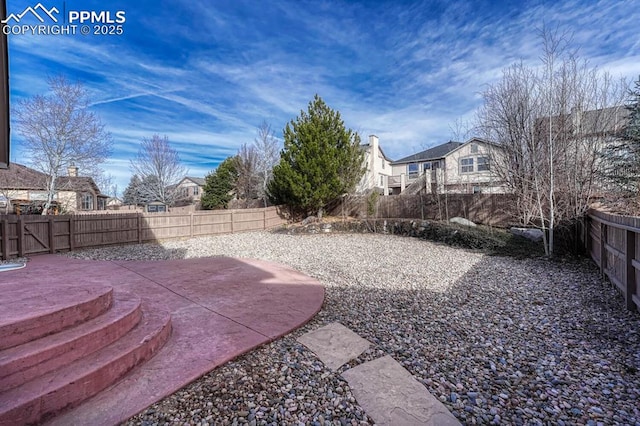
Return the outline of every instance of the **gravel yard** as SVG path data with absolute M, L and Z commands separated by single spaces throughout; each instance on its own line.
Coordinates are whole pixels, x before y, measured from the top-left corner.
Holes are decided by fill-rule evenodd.
M 320 280 L 327 287 L 324 308 L 305 326 L 290 335 L 255 350 L 215 370 L 130 420 L 127 424 L 271 424 L 353 425 L 374 423 L 358 405 L 341 375 L 330 371 L 294 338 L 336 320 L 371 342 L 371 348 L 345 368 L 386 355 L 393 356 L 450 409 L 463 424 L 640 424 L 640 314 L 627 312 L 619 295 L 603 280 L 590 262 L 555 263 L 542 259 L 519 260 L 488 256 L 412 238 L 367 234 L 290 235 L 260 232 L 165 242 L 161 245 L 135 245 L 74 252 L 70 256 L 95 259 L 160 259 L 217 256 L 256 258 L 287 264 Z

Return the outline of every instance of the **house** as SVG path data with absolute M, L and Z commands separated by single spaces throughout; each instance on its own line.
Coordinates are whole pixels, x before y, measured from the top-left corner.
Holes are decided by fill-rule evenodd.
M 110 210 L 118 210 L 123 204 L 123 200 L 118 197 L 109 197 L 106 204 L 106 208 Z
M 400 194 L 410 187 L 417 189 L 426 188 L 428 192 L 449 193 L 478 193 L 482 192 L 497 193 L 502 193 L 506 191 L 491 168 L 492 159 L 501 153 L 499 147 L 495 144 L 479 138 L 472 138 L 464 143 L 460 142 L 450 141 L 400 159 L 391 163 L 392 173 L 388 181 L 389 192 L 393 194 Z
M 13 162 L 8 169 L 0 169 L 0 193 L 6 201 L 9 212 L 21 212 L 26 208 L 41 209 L 47 198 L 47 175 L 31 168 Z M 71 165 L 68 169 L 68 175 L 59 177 L 56 181 L 56 192 L 54 198 L 54 206 L 58 209 L 65 212 L 71 212 L 105 210 L 108 196 L 102 194 L 91 177 L 78 176 L 78 168 Z
M 380 146 L 378 137 L 374 135 L 370 135 L 368 139 L 368 143 L 359 145 L 364 152 L 364 159 L 365 173 L 359 182 L 356 187 L 356 192 L 363 193 L 375 189 L 381 193 L 388 195 L 388 178 L 392 175 L 391 160 L 385 154 Z
M 176 192 L 176 201 L 174 204 L 180 205 L 195 204 L 199 203 L 204 190 L 205 182 L 205 178 L 193 177 L 184 177 L 179 183 L 175 185 L 174 189 Z
M 566 169 L 577 171 L 571 177 L 572 184 L 580 183 L 601 195 L 616 189 L 636 190 L 635 184 L 628 185 L 626 176 L 631 176 L 635 173 L 631 162 L 611 160 L 616 158 L 620 159 L 633 156 L 623 138 L 624 133 L 631 119 L 631 111 L 624 106 L 617 106 L 591 110 L 582 110 L 574 107 L 570 113 L 549 117 L 537 118 L 535 130 L 538 138 L 547 141 L 551 135 L 555 144 L 559 147 L 556 161 L 563 164 Z

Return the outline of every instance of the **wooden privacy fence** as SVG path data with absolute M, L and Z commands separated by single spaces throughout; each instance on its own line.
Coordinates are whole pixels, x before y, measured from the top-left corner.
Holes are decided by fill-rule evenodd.
M 635 309 L 640 308 L 640 297 L 637 272 L 640 268 L 640 236 L 640 217 L 632 217 L 609 214 L 595 210 L 590 210 L 587 215 L 587 222 L 585 239 L 587 252 L 600 268 L 602 274 L 607 276 L 612 283 L 623 293 L 627 309 Z
M 454 217 L 463 217 L 477 223 L 501 226 L 507 226 L 518 222 L 515 198 L 512 194 L 418 194 L 416 195 L 402 195 L 380 196 L 372 202 L 370 196 L 358 195 L 345 197 L 340 203 L 334 206 L 330 213 L 337 216 L 344 215 L 359 217 L 392 218 L 407 218 L 433 220 L 447 220 Z
M 163 213 L 153 213 L 149 214 L 137 213 L 51 216 L 23 215 L 0 215 L 0 258 L 4 260 L 14 257 L 112 245 L 134 243 L 141 243 L 166 239 L 183 238 L 268 229 L 286 222 L 283 218 L 279 206 L 256 209 L 203 211 L 185 214 Z

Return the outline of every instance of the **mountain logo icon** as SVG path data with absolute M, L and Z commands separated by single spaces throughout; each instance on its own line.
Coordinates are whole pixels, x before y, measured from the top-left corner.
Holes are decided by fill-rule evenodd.
M 9 14 L 6 19 L 2 19 L 1 23 L 6 24 L 13 20 L 15 23 L 19 23 L 26 15 L 30 14 L 34 16 L 40 23 L 45 23 L 45 17 L 48 17 L 52 22 L 57 24 L 58 20 L 56 16 L 60 11 L 55 7 L 48 9 L 39 2 L 37 5 L 33 7 L 29 6 L 20 13 L 18 14 Z

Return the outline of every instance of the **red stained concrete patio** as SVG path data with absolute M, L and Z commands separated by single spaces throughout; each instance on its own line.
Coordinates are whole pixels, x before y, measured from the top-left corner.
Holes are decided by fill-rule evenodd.
M 55 294 L 46 294 L 46 288 L 82 285 L 96 288 L 112 286 L 114 293 L 123 292 L 138 296 L 147 311 L 168 311 L 171 316 L 172 335 L 166 343 L 153 358 L 134 369 L 120 381 L 75 408 L 61 414 L 49 421 L 52 425 L 86 424 L 110 425 L 121 422 L 222 364 L 254 348 L 290 332 L 308 321 L 320 310 L 324 297 L 324 289 L 316 280 L 284 266 L 257 260 L 225 258 L 209 258 L 163 261 L 84 261 L 53 255 L 33 257 L 25 269 L 0 273 L 0 291 L 4 285 L 32 290 L 31 296 L 46 295 L 38 298 L 54 304 Z M 1 303 L 6 307 L 13 303 L 3 297 Z M 0 324 L 6 319 L 0 309 Z M 13 301 L 15 307 L 19 301 Z

